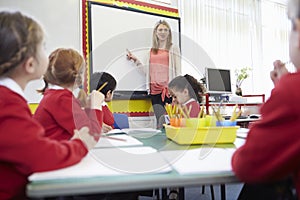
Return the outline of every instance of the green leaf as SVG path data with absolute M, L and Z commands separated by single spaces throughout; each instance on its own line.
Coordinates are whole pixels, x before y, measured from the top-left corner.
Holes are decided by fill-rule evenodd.
M 250 76 L 250 71 L 253 69 L 249 67 L 243 67 L 245 68 L 237 69 L 235 70 L 236 82 L 236 86 L 239 87 L 240 87 L 242 82 Z

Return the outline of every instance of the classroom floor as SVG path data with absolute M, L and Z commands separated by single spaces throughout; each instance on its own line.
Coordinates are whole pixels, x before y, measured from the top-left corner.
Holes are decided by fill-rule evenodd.
M 205 188 L 205 194 L 201 194 L 201 187 L 191 187 L 185 188 L 185 200 L 211 200 L 210 189 L 209 185 L 208 187 L 207 185 Z M 226 200 L 236 200 L 242 188 L 243 184 L 227 184 L 226 187 Z M 215 200 L 220 200 L 221 198 L 220 193 L 220 189 L 219 185 L 214 185 L 214 194 Z M 154 198 L 146 197 L 140 197 L 139 200 L 149 200 Z

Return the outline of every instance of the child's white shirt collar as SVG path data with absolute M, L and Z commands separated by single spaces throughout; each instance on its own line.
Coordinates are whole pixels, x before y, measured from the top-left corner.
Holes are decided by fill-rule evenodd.
M 48 89 L 61 90 L 66 89 L 62 87 L 57 85 L 49 84 Z M 77 93 L 76 94 L 75 96 L 79 95 L 78 94 L 79 89 L 77 89 L 73 91 L 75 92 L 73 93 Z M 104 100 L 102 103 L 102 106 L 107 106 L 107 104 Z
M 189 103 L 193 101 L 197 101 L 193 98 L 190 99 L 184 103 L 183 104 L 183 105 L 187 105 Z
M 20 85 L 12 79 L 7 77 L 3 77 L 5 78 L 0 78 L 0 85 L 6 87 L 16 93 L 20 95 L 27 101 L 28 101 L 26 97 L 25 98 L 25 94 Z
M 57 85 L 49 84 L 48 86 L 48 90 L 49 89 L 59 90 L 66 89 L 62 87 Z

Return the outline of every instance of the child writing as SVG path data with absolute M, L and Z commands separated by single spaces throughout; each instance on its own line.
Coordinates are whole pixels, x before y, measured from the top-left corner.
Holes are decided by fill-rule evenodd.
M 190 75 L 187 74 L 183 76 L 178 76 L 171 80 L 169 84 L 168 85 L 169 91 L 172 98 L 172 103 L 173 103 L 181 107 L 185 107 L 190 111 L 188 117 L 195 118 L 193 117 L 198 117 L 198 115 L 200 111 L 200 104 L 198 104 L 202 102 L 202 94 L 203 94 L 205 90 L 202 84 L 195 79 L 195 78 Z M 179 188 L 169 188 L 170 191 L 168 195 L 168 199 L 178 199 L 178 196 Z
M 43 171 L 56 169 L 69 166 L 78 162 L 86 155 L 88 151 L 87 147 L 92 148 L 95 142 L 86 130 L 75 131 L 75 136 L 69 141 L 58 142 L 45 137 L 45 131 L 43 127 L 33 119 L 31 113 L 24 95 L 24 89 L 29 81 L 40 78 L 46 70 L 48 61 L 44 48 L 44 34 L 40 25 L 33 19 L 24 15 L 19 12 L 8 12 L 2 11 L 0 14 L 0 36 L 1 40 L 0 49 L 0 103 L 1 107 L 0 120 L 0 190 L 0 199 L 26 199 L 25 190 L 28 176 L 33 173 Z M 79 139 L 79 135 L 89 140 L 83 141 Z
M 73 95 L 73 91 L 83 84 L 82 82 L 85 68 L 85 63 L 83 58 L 76 50 L 60 48 L 52 52 L 49 57 L 49 63 L 48 68 L 44 76 L 45 87 L 40 92 L 44 95 L 33 117 L 42 124 L 46 131 L 46 136 L 58 140 L 69 140 L 73 135 L 73 129 L 79 128 L 86 126 L 89 128 L 91 133 L 95 134 L 96 137 L 100 136 L 102 123 L 102 110 L 101 105 L 104 99 L 104 95 L 97 91 L 92 91 L 89 97 L 88 96 L 89 101 L 86 108 L 82 109 L 80 101 Z
M 168 85 L 170 93 L 171 94 L 173 103 L 177 104 L 181 106 L 185 106 L 189 111 L 190 109 L 189 117 L 198 117 L 198 115 L 200 111 L 200 107 L 199 103 L 203 102 L 202 101 L 202 94 L 204 93 L 205 89 L 202 84 L 195 79 L 195 78 L 190 75 L 187 74 L 183 76 L 178 76 L 173 79 Z
M 102 105 L 103 119 L 103 124 L 102 129 L 104 133 L 105 133 L 113 129 L 114 119 L 112 112 L 109 109 L 106 102 L 110 102 L 111 101 L 113 97 L 113 93 L 116 87 L 117 82 L 116 81 L 114 77 L 110 74 L 106 72 L 96 72 L 91 75 L 90 88 L 92 90 L 96 90 L 97 92 L 100 88 L 102 90 L 98 91 L 105 95 L 105 97 L 104 101 Z

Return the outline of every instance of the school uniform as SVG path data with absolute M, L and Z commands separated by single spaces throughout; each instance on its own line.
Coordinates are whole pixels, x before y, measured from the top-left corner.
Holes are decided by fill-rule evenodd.
M 113 127 L 114 122 L 114 118 L 113 114 L 108 107 L 106 102 L 103 102 L 102 105 L 103 120 L 103 124 L 104 123 L 112 127 Z
M 183 105 L 187 107 L 188 111 L 190 107 L 192 107 L 191 109 L 190 116 L 188 117 L 194 118 L 198 117 L 198 115 L 201 109 L 199 103 L 193 98 L 192 98 L 185 103 Z
M 51 86 L 51 89 L 46 89 L 44 96 L 39 105 L 33 117 L 40 122 L 43 126 L 45 128 L 46 136 L 58 140 L 69 140 L 74 134 L 74 129 L 78 130 L 85 126 L 89 128 L 90 132 L 91 133 L 100 135 L 101 132 L 103 116 L 102 111 L 95 109 L 82 109 L 79 101 L 73 94 L 70 90 L 57 86 Z
M 77 139 L 71 142 L 58 142 L 45 137 L 44 128 L 33 118 L 30 110 L 24 97 L 24 94 L 20 86 L 13 80 L 9 78 L 2 78 L 0 81 L 0 105 L 1 105 L 0 120 L 0 199 L 25 199 L 25 188 L 28 181 L 28 176 L 34 172 L 37 172 L 56 169 L 72 165 L 78 162 L 87 154 L 87 150 L 85 146 L 81 141 Z
M 296 73 L 288 74 L 283 76 L 273 90 L 270 97 L 261 108 L 261 120 L 253 124 L 249 131 L 245 144 L 234 153 L 232 160 L 232 164 L 233 170 L 238 178 L 242 181 L 248 183 L 263 183 L 265 182 L 279 180 L 287 176 L 292 175 L 296 186 L 298 197 L 300 200 L 300 142 L 299 138 L 300 128 L 300 105 L 299 107 L 300 97 L 299 89 L 300 81 L 300 70 Z

